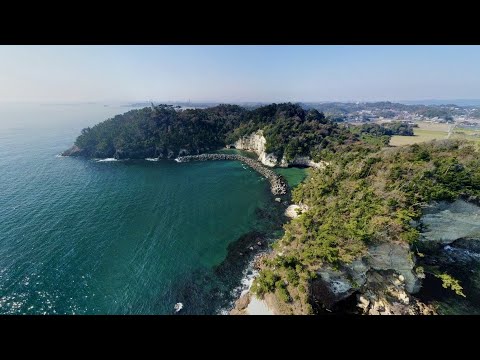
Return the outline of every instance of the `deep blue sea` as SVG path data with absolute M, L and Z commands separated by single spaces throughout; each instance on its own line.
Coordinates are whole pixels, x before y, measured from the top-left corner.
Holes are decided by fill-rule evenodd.
M 123 107 L 98 104 L 56 105 L 2 104 L 0 111 L 0 314 L 173 314 L 174 303 L 181 302 L 185 305 L 180 314 L 214 314 L 228 308 L 235 296 L 249 258 L 243 248 L 262 241 L 276 231 L 283 220 L 277 214 L 267 181 L 241 163 L 224 161 L 179 164 L 173 161 L 115 161 L 109 162 L 56 156 L 70 146 L 82 129 L 130 109 Z

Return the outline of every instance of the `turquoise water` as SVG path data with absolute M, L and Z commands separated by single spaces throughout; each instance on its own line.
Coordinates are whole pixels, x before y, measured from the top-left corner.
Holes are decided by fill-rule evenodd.
M 213 151 L 214 153 L 229 154 L 236 154 L 251 158 L 256 160 L 258 159 L 258 155 L 254 152 L 236 149 L 219 149 L 221 150 Z
M 176 163 L 172 161 L 147 162 L 143 161 L 112 162 L 56 157 L 58 153 L 70 146 L 81 129 L 126 110 L 118 107 L 98 105 L 63 106 L 1 105 L 0 110 L 0 239 L 0 314 L 172 314 L 174 303 L 183 302 L 185 314 L 213 314 L 226 307 L 233 299 L 233 289 L 238 286 L 248 257 L 237 259 L 234 252 L 228 253 L 228 246 L 238 252 L 238 239 L 253 241 L 277 229 L 280 218 L 271 213 L 272 200 L 267 181 L 239 162 L 220 162 Z M 231 262 L 225 262 L 228 254 Z
M 310 169 L 306 168 L 300 168 L 293 167 L 289 168 L 275 168 L 274 171 L 283 176 L 291 188 L 295 187 L 298 185 L 307 178 L 309 173 Z

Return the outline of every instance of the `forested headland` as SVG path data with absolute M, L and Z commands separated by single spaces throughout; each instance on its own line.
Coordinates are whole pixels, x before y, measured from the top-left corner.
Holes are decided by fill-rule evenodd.
M 73 148 L 65 152 L 65 155 L 82 156 L 94 158 L 142 159 L 155 157 L 164 158 L 173 158 L 179 155 L 198 154 L 219 149 L 237 140 L 241 137 L 262 129 L 266 140 L 266 151 L 280 157 L 285 156 L 287 160 L 297 155 L 308 156 L 315 160 L 331 158 L 343 146 L 359 141 L 363 130 L 355 132 L 349 130 L 347 126 L 335 122 L 314 109 L 306 110 L 297 104 L 285 103 L 268 105 L 253 109 L 248 109 L 235 105 L 221 105 L 209 108 L 180 110 L 170 105 L 159 105 L 133 110 L 106 120 L 90 128 L 83 129 Z M 377 131 L 386 132 L 385 128 L 377 125 Z M 397 133 L 389 129 L 388 135 Z M 364 131 L 371 132 L 371 128 Z

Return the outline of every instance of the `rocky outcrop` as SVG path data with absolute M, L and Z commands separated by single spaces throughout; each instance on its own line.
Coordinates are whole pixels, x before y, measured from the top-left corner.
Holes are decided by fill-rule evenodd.
M 302 204 L 303 205 L 291 204 L 293 205 L 288 206 L 286 210 L 285 211 L 285 216 L 289 217 L 290 218 L 296 218 L 302 213 L 308 210 L 308 208 L 307 206 Z
M 278 161 L 274 154 L 267 154 L 265 150 L 266 148 L 266 140 L 264 136 L 262 130 L 258 130 L 258 131 L 247 136 L 244 136 L 235 142 L 234 146 L 236 149 L 250 151 L 255 152 L 259 156 L 258 159 L 261 163 L 267 166 L 272 167 L 276 166 Z
M 250 292 L 247 292 L 239 298 L 235 303 L 234 308 L 230 311 L 230 315 L 246 315 L 246 309 L 248 306 L 250 302 Z
M 295 156 L 294 159 L 287 161 L 284 155 L 280 161 L 273 153 L 266 153 L 266 140 L 261 129 L 256 132 L 242 137 L 232 145 L 228 145 L 227 147 L 234 147 L 237 149 L 255 152 L 258 156 L 258 160 L 263 164 L 270 167 L 279 166 L 279 167 L 300 166 L 319 168 L 322 168 L 329 163 L 321 161 L 322 162 L 315 162 L 306 156 Z
M 261 165 L 258 161 L 248 158 L 244 156 L 233 154 L 204 154 L 200 155 L 194 155 L 179 157 L 175 159 L 178 162 L 200 161 L 217 160 L 233 160 L 240 161 L 245 164 L 249 166 L 256 171 L 269 180 L 271 187 L 271 192 L 275 195 L 282 195 L 287 193 L 288 187 L 286 183 L 281 176 L 277 174 L 273 171 Z
M 355 293 L 363 299 L 369 299 L 369 305 L 381 300 L 385 305 L 392 301 L 393 295 L 409 299 L 410 303 L 405 303 L 405 305 L 414 303 L 410 295 L 418 291 L 420 287 L 420 281 L 413 270 L 415 265 L 414 258 L 407 244 L 401 243 L 385 243 L 376 245 L 370 247 L 365 256 L 337 269 L 333 269 L 329 267 L 323 267 L 317 271 L 317 277 L 311 284 L 311 298 L 312 302 L 328 309 Z M 401 280 L 401 289 L 394 290 L 389 288 L 391 282 L 380 282 L 378 274 L 387 274 Z M 407 306 L 397 308 L 390 303 L 391 312 L 396 313 L 400 312 L 405 313 L 418 311 Z M 397 280 L 394 285 L 400 286 Z M 368 314 L 370 310 L 365 310 Z
M 311 302 L 318 304 L 327 309 L 330 309 L 335 304 L 353 294 L 356 290 L 345 271 L 335 270 L 329 267 L 325 267 L 317 271 L 317 278 L 310 284 L 310 290 Z
M 442 201 L 424 209 L 424 214 L 421 219 L 421 223 L 425 230 L 422 232 L 421 241 L 428 243 L 432 243 L 449 244 L 461 238 L 480 238 L 480 207 L 474 204 L 461 200 L 450 203 Z
M 420 288 L 420 282 L 413 271 L 415 265 L 414 256 L 407 243 L 385 243 L 379 245 L 373 246 L 369 248 L 367 257 L 366 255 L 363 260 L 369 268 L 376 270 L 392 270 L 404 277 L 405 281 L 405 287 L 409 293 L 416 293 Z
M 184 156 L 192 154 L 198 154 L 209 150 L 208 148 L 192 149 L 182 148 L 178 149 L 164 148 L 156 148 L 154 147 L 146 149 L 141 148 L 128 150 L 120 148 L 103 153 L 96 152 L 92 154 L 85 150 L 78 147 L 75 145 L 60 154 L 64 156 L 95 158 L 104 158 L 127 159 L 143 159 L 147 158 L 152 159 L 172 159 L 178 156 Z
M 306 167 L 321 168 L 323 168 L 330 163 L 324 161 L 316 162 L 315 162 L 308 157 L 306 156 L 295 156 L 292 160 L 288 161 L 286 160 L 285 155 L 277 166 L 283 167 L 296 166 Z
M 358 301 L 357 306 L 363 314 L 374 315 L 435 315 L 436 311 L 434 307 L 430 305 L 426 305 L 410 295 L 406 288 L 406 284 L 404 276 L 391 271 L 371 271 L 368 275 L 366 284 L 364 285 L 365 291 L 357 296 Z
M 274 315 L 278 314 L 274 305 L 274 299 L 272 294 L 266 294 L 262 300 L 255 295 L 247 292 L 238 299 L 235 304 L 234 308 L 230 311 L 229 315 Z
M 73 146 L 62 153 L 61 152 L 61 156 L 83 156 L 84 151 L 77 146 L 75 145 Z

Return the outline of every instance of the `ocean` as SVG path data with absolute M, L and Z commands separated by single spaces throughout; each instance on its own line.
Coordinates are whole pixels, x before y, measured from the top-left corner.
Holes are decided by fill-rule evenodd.
M 230 161 L 179 163 L 170 160 L 152 161 L 104 161 L 59 157 L 59 153 L 71 146 L 81 129 L 128 110 L 124 107 L 98 104 L 65 105 L 0 104 L 0 314 L 173 314 L 176 302 L 182 302 L 184 307 L 178 314 L 216 314 L 226 312 L 241 290 L 242 277 L 248 276 L 247 266 L 255 253 L 266 249 L 268 241 L 280 234 L 283 221 L 281 204 L 274 202 L 267 181 L 242 163 Z

